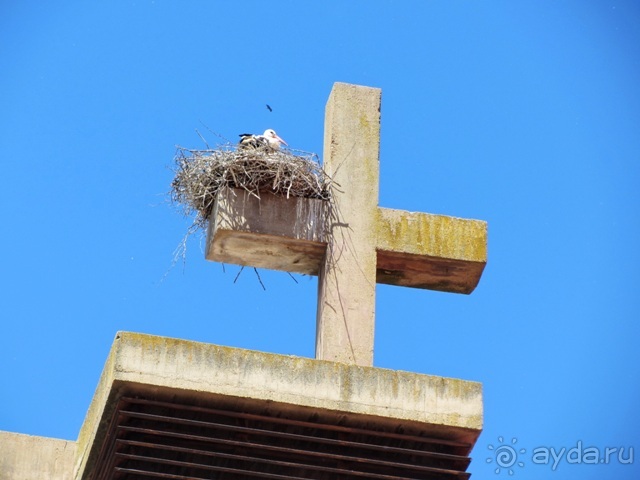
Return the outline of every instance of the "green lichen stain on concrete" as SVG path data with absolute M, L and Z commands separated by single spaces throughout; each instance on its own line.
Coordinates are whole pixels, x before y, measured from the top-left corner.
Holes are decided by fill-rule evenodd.
M 474 398 L 481 395 L 482 389 L 481 384 L 478 383 L 448 378 L 446 380 L 441 378 L 442 385 L 447 391 L 447 393 L 456 397 L 456 398 L 469 399 Z
M 365 113 L 361 113 L 359 116 L 359 123 L 361 128 L 363 132 L 368 132 L 370 128 L 370 122 Z
M 372 123 L 376 120 L 370 118 L 365 112 L 361 112 L 358 117 L 359 119 L 359 127 L 357 130 L 357 135 L 364 139 L 363 145 L 367 145 L 364 152 L 365 158 L 362 159 L 360 173 L 362 177 L 358 179 L 357 188 L 376 191 L 376 196 L 375 200 L 377 204 L 377 193 L 379 181 L 379 161 L 378 156 L 379 134 L 379 130 L 378 126 Z
M 377 228 L 377 247 L 383 250 L 401 252 L 445 258 L 482 262 L 486 262 L 486 223 L 481 221 L 460 219 L 455 217 L 417 213 L 387 209 L 379 209 Z
M 351 378 L 349 374 L 345 374 L 344 372 L 339 372 L 340 384 L 340 396 L 341 400 L 348 402 L 351 400 L 353 383 Z
M 391 391 L 393 398 L 397 398 L 399 394 L 399 386 L 400 378 L 399 380 L 397 373 L 396 375 L 392 377 L 391 386 Z

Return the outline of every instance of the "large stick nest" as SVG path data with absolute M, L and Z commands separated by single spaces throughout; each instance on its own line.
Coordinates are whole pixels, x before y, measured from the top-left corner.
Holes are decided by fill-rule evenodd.
M 224 187 L 241 188 L 259 197 L 261 192 L 267 192 L 288 197 L 292 196 L 330 200 L 331 179 L 321 168 L 316 155 L 295 151 L 298 155 L 288 150 L 273 150 L 268 147 L 240 149 L 227 145 L 215 149 L 197 150 L 178 147 L 175 159 L 175 177 L 171 185 L 171 198 L 174 203 L 180 205 L 187 216 L 197 214 L 193 224 L 199 228 L 204 228 L 212 209 L 218 192 Z

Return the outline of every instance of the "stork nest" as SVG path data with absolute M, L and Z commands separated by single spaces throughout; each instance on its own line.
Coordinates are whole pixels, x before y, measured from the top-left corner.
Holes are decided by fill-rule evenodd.
M 171 185 L 171 198 L 174 203 L 181 206 L 186 216 L 196 215 L 193 226 L 203 229 L 211 212 L 218 192 L 225 187 L 244 189 L 259 198 L 261 192 L 267 192 L 288 198 L 292 196 L 329 200 L 332 181 L 319 165 L 317 155 L 293 150 L 274 150 L 268 147 L 244 149 L 237 149 L 229 144 L 215 149 L 197 150 L 178 147 L 175 159 L 175 177 Z

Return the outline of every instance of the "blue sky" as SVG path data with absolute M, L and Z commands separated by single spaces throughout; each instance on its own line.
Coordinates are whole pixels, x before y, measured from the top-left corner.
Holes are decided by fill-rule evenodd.
M 480 381 L 484 384 L 485 429 L 472 454 L 474 478 L 500 478 L 490 448 L 515 438 L 525 467 L 513 466 L 518 479 L 637 478 L 640 473 L 640 372 L 640 309 L 638 271 L 640 259 L 640 4 L 634 1 L 241 2 L 157 2 L 1 2 L 0 11 L 0 142 L 2 163 L 0 312 L 4 334 L 0 340 L 0 429 L 75 440 L 116 332 L 126 330 L 280 353 L 314 356 L 316 280 L 301 276 L 297 285 L 284 273 L 261 271 L 266 292 L 248 270 L 233 284 L 238 268 L 204 261 L 200 237 L 189 239 L 186 261 L 172 268 L 173 253 L 190 224 L 167 202 L 175 146 L 203 147 L 196 128 L 213 144 L 218 140 L 207 128 L 233 141 L 239 133 L 273 128 L 293 147 L 322 154 L 324 106 L 334 81 L 383 88 L 380 206 L 486 220 L 489 225 L 489 261 L 478 289 L 470 296 L 378 286 L 375 366 Z M 636 448 L 634 464 L 583 464 L 534 465 L 530 453 L 537 447 L 569 449 L 580 443 L 603 450 L 608 447 Z

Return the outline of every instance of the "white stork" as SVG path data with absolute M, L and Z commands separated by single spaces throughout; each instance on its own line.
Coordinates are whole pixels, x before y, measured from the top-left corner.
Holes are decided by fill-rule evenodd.
M 240 134 L 239 148 L 269 148 L 273 150 L 278 150 L 281 144 L 288 145 L 283 139 L 279 137 L 273 129 L 266 129 L 263 135 L 245 134 Z

